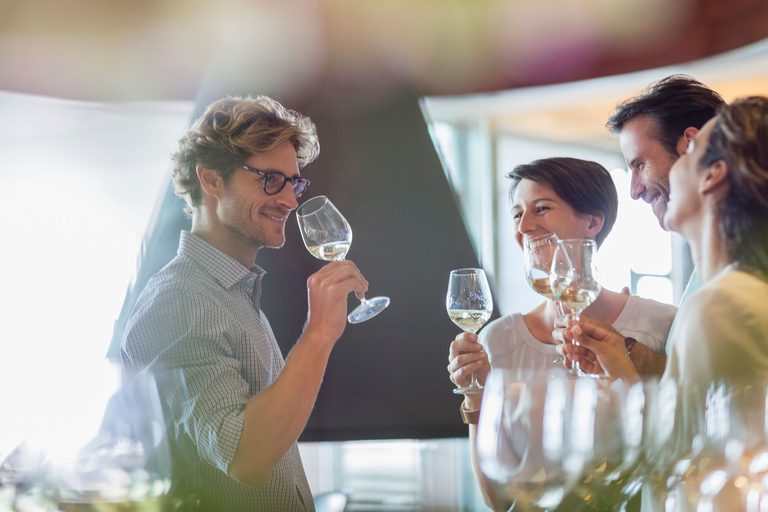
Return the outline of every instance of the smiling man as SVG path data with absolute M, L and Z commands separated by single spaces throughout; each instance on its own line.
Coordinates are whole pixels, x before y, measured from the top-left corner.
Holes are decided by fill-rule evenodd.
M 717 108 L 725 102 L 718 94 L 692 78 L 681 75 L 672 75 L 653 84 L 642 94 L 619 105 L 607 124 L 608 128 L 619 136 L 620 146 L 631 174 L 631 197 L 636 200 L 641 199 L 650 204 L 662 228 L 669 230 L 663 221 L 669 199 L 669 173 L 673 164 L 686 150 L 690 141 L 706 122 L 714 116 Z
M 651 206 L 662 228 L 668 230 L 664 219 L 670 195 L 669 174 L 673 164 L 685 153 L 689 143 L 707 121 L 715 116 L 717 110 L 724 102 L 720 95 L 689 76 L 673 75 L 652 84 L 641 94 L 622 102 L 607 122 L 607 127 L 619 137 L 620 146 L 631 174 L 631 197 L 636 200 L 642 199 Z M 626 348 L 631 351 L 633 363 L 647 373 L 662 373 L 667 358 L 635 342 L 633 338 L 625 338 Z M 562 341 L 570 338 L 562 332 L 568 321 L 567 317 L 558 317 L 553 336 Z M 699 288 L 700 283 L 695 271 L 684 293 L 684 298 Z M 582 317 L 583 322 L 598 323 L 586 317 Z
M 319 149 L 315 126 L 308 118 L 289 110 L 270 98 L 230 98 L 213 103 L 180 141 L 173 172 L 176 193 L 185 199 L 192 222 L 191 232 L 182 232 L 178 255 L 147 284 L 128 321 L 121 349 L 122 364 L 127 375 L 150 372 L 155 376 L 166 416 L 174 459 L 173 483 L 176 493 L 197 498 L 203 511 L 315 510 L 296 444 L 312 410 L 331 351 L 346 327 L 347 296 L 351 291 L 361 298 L 369 285 L 351 260 L 332 262 L 308 278 L 309 315 L 303 332 L 285 362 L 260 304 L 261 281 L 266 272 L 253 263 L 260 248 L 281 248 L 285 241 L 285 224 L 309 183 L 298 171 L 317 157 Z

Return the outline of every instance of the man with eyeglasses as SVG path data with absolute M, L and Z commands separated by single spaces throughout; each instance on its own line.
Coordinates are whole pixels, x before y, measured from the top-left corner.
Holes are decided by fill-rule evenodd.
M 314 124 L 306 117 L 289 110 L 268 97 L 223 99 L 212 104 L 180 141 L 173 172 L 175 192 L 186 201 L 185 211 L 192 216 L 192 232 L 182 232 L 178 255 L 149 282 L 133 309 L 121 346 L 122 364 L 128 376 L 150 371 L 155 377 L 167 417 L 174 460 L 174 485 L 178 493 L 195 494 L 203 510 L 315 510 L 296 444 L 313 407 L 331 350 L 346 326 L 347 295 L 352 291 L 361 298 L 369 285 L 351 260 L 331 262 L 308 279 L 309 315 L 302 335 L 284 362 L 269 323 L 260 308 L 261 280 L 266 272 L 253 263 L 259 248 L 280 248 L 285 242 L 285 223 L 309 183 L 298 171 L 318 156 L 319 146 Z

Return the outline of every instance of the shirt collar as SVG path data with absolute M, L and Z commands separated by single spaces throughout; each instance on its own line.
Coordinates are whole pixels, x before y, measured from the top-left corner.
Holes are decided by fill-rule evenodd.
M 181 231 L 178 254 L 188 257 L 197 263 L 227 290 L 243 280 L 251 287 L 256 280 L 260 280 L 267 272 L 255 263 L 249 270 L 233 258 L 197 236 L 185 230 Z

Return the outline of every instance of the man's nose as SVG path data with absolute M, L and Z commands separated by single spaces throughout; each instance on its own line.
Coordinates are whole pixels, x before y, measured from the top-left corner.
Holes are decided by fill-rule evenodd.
M 279 201 L 281 205 L 290 210 L 295 210 L 298 206 L 298 201 L 295 196 L 291 183 L 287 182 L 281 191 L 277 195 Z
M 641 198 L 646 188 L 642 182 L 639 172 L 635 171 L 632 171 L 631 177 L 630 194 L 633 200 L 637 200 Z

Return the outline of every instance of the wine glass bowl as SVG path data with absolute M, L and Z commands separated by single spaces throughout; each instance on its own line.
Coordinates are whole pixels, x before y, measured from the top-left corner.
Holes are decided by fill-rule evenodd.
M 574 320 L 578 322 L 580 313 L 596 300 L 602 289 L 598 281 L 598 275 L 596 263 L 597 245 L 595 241 L 590 239 L 567 239 L 559 241 L 554 253 L 550 275 L 550 283 L 554 297 L 569 308 L 573 314 Z
M 537 293 L 550 300 L 555 300 L 549 280 L 553 256 L 559 240 L 556 234 L 552 233 L 524 239 L 523 242 L 523 256 L 526 279 L 531 288 Z
M 564 315 L 565 311 L 561 302 L 555 298 L 550 282 L 550 275 L 554 253 L 560 240 L 555 233 L 548 233 L 543 235 L 524 239 L 522 244 L 525 275 L 529 286 L 537 293 L 554 302 L 559 315 Z M 571 376 L 579 376 L 578 369 L 573 367 L 569 369 Z M 565 358 L 561 356 L 555 359 L 553 363 L 565 362 Z
M 479 420 L 476 449 L 481 472 L 496 485 L 499 493 L 510 502 L 514 502 L 513 510 L 532 511 L 545 511 L 554 509 L 563 501 L 578 480 L 580 468 L 572 462 L 574 445 L 570 440 L 573 422 L 575 380 L 539 375 L 525 382 L 517 382 L 512 371 L 496 367 L 489 372 Z
M 297 210 L 297 219 L 303 241 L 308 251 L 315 257 L 324 261 L 340 261 L 345 259 L 352 242 L 352 230 L 350 225 L 344 217 L 326 196 L 316 196 L 304 202 Z M 372 299 L 361 299 L 361 304 L 346 317 L 351 324 L 360 323 L 377 315 L 389 305 L 390 299 L 386 297 L 376 297 Z
M 482 269 L 465 268 L 451 271 L 449 279 L 448 291 L 446 297 L 446 309 L 451 320 L 464 331 L 476 334 L 479 329 L 489 320 L 493 310 L 493 301 L 486 275 Z M 482 392 L 483 388 L 477 381 L 476 372 L 473 372 L 470 386 L 455 389 L 454 392 L 458 394 L 475 393 Z

